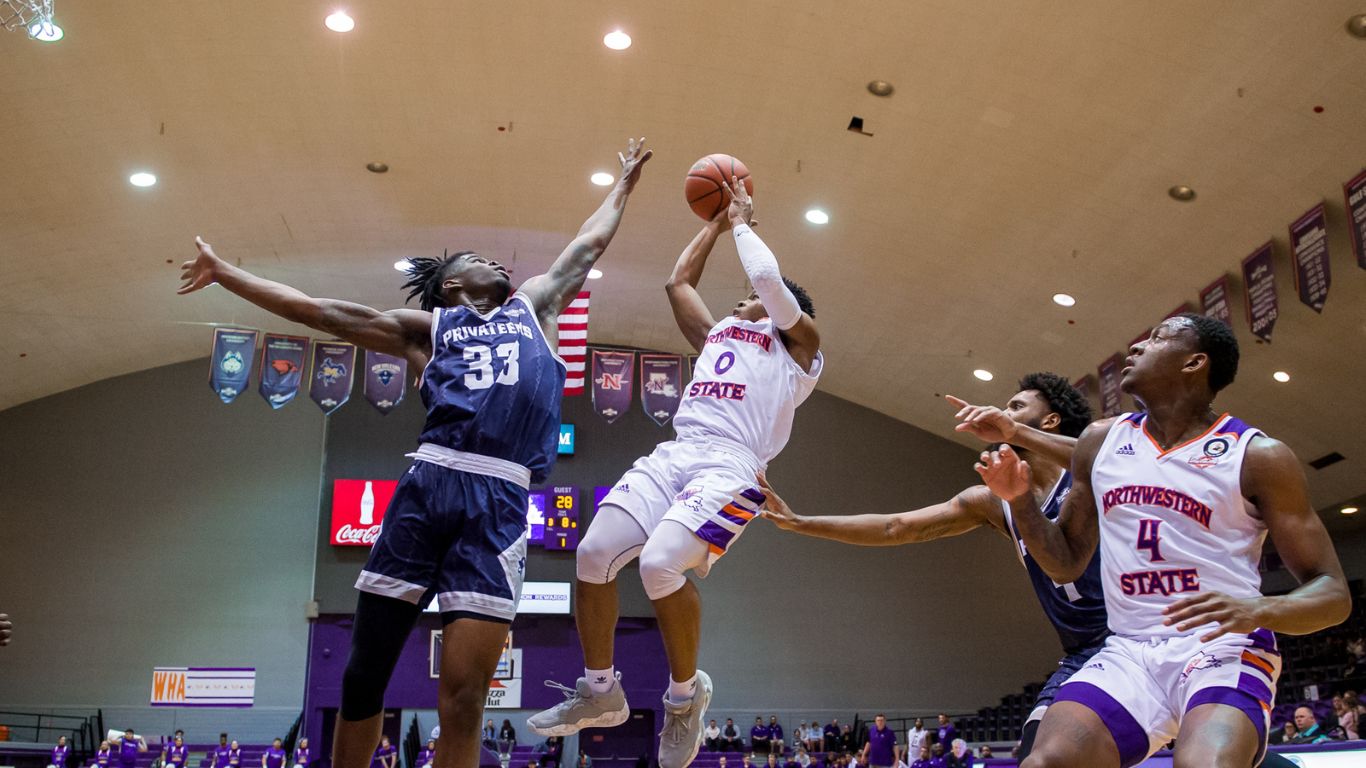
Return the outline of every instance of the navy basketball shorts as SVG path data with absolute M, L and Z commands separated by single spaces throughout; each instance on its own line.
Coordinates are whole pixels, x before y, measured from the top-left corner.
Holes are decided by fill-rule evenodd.
M 1052 704 L 1061 686 L 1077 672 L 1081 670 L 1088 661 L 1104 647 L 1103 642 L 1073 653 L 1069 653 L 1059 661 L 1058 667 L 1048 679 L 1036 698 L 1035 707 L 1027 719 L 1026 723 L 1042 718 L 1047 707 Z
M 425 605 L 435 594 L 441 613 L 472 614 L 510 623 L 516 612 L 525 569 L 528 497 L 526 489 L 506 479 L 456 470 L 418 459 L 403 476 L 382 521 L 381 531 L 355 586 L 360 590 Z

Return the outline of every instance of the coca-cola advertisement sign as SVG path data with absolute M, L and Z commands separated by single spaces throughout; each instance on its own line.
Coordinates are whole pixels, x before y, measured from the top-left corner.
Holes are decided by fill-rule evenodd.
M 372 546 L 379 534 L 384 513 L 396 489 L 397 481 L 383 480 L 336 479 L 334 483 L 332 500 L 331 537 L 330 543 L 334 546 Z

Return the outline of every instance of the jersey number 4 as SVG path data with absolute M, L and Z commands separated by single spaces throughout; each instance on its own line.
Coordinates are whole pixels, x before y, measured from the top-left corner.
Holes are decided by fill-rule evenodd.
M 1159 530 L 1162 520 L 1150 518 L 1139 519 L 1139 525 L 1136 548 L 1149 550 L 1152 562 L 1164 561 L 1160 551 L 1160 535 Z
M 518 342 L 507 342 L 493 348 L 483 345 L 472 345 L 463 349 L 463 357 L 469 364 L 470 372 L 465 374 L 464 381 L 466 387 L 473 390 L 486 389 L 496 384 L 511 385 L 517 383 L 519 375 L 518 359 L 520 347 Z M 495 375 L 493 368 L 494 355 L 502 361 L 502 369 Z

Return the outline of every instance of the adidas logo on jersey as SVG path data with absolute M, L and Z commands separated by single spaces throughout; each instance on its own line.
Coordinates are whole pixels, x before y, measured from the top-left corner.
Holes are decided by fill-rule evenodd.
M 1121 455 L 1134 456 L 1136 453 L 1131 443 L 1127 443 L 1117 449 L 1116 455 Z

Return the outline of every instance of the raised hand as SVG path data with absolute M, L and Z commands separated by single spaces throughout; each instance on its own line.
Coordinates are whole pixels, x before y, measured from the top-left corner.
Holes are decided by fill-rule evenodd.
M 629 140 L 627 150 L 623 153 L 619 152 L 618 156 L 621 167 L 619 184 L 626 193 L 632 191 L 640 176 L 641 167 L 652 157 L 652 151 L 644 148 L 645 137 L 639 139 L 633 138 Z
M 730 203 L 727 212 L 727 217 L 733 222 L 736 218 L 753 227 L 753 201 L 743 183 L 733 175 L 728 182 L 723 182 L 730 196 Z
M 797 526 L 798 517 L 774 490 L 767 480 L 765 472 L 760 471 L 757 477 L 761 489 L 766 497 L 765 505 L 760 514 L 780 528 L 787 530 L 793 530 Z
M 1017 423 L 999 408 L 992 406 L 976 406 L 956 397 L 948 395 L 945 400 L 958 410 L 955 417 L 960 423 L 955 426 L 955 431 L 970 433 L 987 443 L 1008 443 L 1016 437 Z
M 995 496 L 1009 502 L 1028 494 L 1031 490 L 1032 475 L 1028 462 L 1019 459 L 1018 455 L 1007 444 L 996 451 L 983 452 L 974 468 L 982 478 L 983 482 Z
M 200 237 L 196 235 L 195 242 L 199 252 L 197 257 L 193 260 L 184 262 L 181 266 L 182 272 L 181 278 L 183 282 L 177 291 L 179 295 L 187 294 L 201 289 L 215 282 L 217 269 L 222 262 L 213 251 L 212 247 Z

